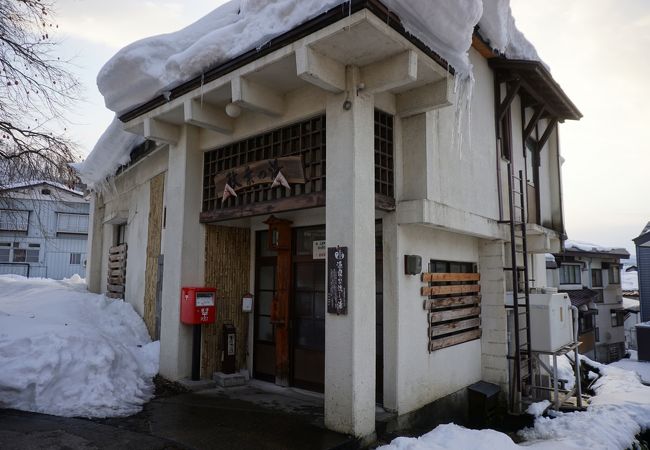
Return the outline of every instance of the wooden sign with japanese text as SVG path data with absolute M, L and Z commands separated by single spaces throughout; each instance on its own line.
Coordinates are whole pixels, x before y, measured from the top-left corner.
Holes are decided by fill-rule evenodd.
M 348 247 L 328 247 L 327 252 L 327 312 L 332 314 L 343 315 L 347 314 L 348 299 L 347 294 L 347 289 Z
M 277 180 L 279 175 L 284 182 L 290 184 L 304 184 L 306 181 L 304 175 L 303 161 L 301 156 L 289 156 L 262 160 L 236 167 L 232 169 L 222 171 L 215 176 L 215 184 L 217 197 L 220 198 L 230 189 L 235 192 L 242 189 L 260 184 L 264 184 L 273 183 Z

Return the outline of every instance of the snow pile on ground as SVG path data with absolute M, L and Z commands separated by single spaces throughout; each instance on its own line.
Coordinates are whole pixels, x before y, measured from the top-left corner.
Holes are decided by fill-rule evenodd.
M 644 386 L 635 373 L 615 367 L 602 365 L 583 358 L 590 365 L 600 372 L 601 377 L 595 382 L 593 388 L 596 394 L 586 412 L 554 413 L 552 417 L 537 417 L 533 426 L 518 433 L 526 441 L 521 444 L 516 444 L 505 434 L 492 430 L 470 430 L 453 424 L 443 425 L 418 438 L 401 437 L 394 440 L 388 445 L 379 448 L 385 450 L 430 450 L 463 448 L 480 449 L 535 449 L 539 450 L 554 449 L 622 449 L 631 448 L 636 436 L 642 431 L 650 428 L 650 387 Z
M 152 378 L 158 372 L 159 342 L 152 343 L 142 320 L 128 303 L 87 292 L 85 282 L 77 276 L 67 280 L 32 279 L 3 274 L 0 278 L 0 407 L 11 408 L 63 416 L 105 417 L 130 415 L 140 411 L 143 404 L 153 396 L 154 389 Z
M 272 39 L 335 7 L 345 7 L 348 3 L 340 0 L 231 0 L 193 24 L 178 31 L 140 40 L 122 49 L 107 62 L 98 75 L 97 84 L 107 107 L 119 115 L 203 73 L 207 70 L 250 50 L 261 47 Z M 383 0 L 386 6 L 399 16 L 406 30 L 418 38 L 451 64 L 462 77 L 472 73 L 468 53 L 471 45 L 474 28 L 479 23 L 482 35 L 496 48 L 510 58 L 539 60 L 534 48 L 517 28 L 511 13 L 509 0 Z M 134 142 L 129 142 L 128 135 L 114 121 L 97 143 L 87 160 L 76 167 L 85 183 L 96 189 L 101 188 L 106 179 L 114 174 L 118 167 L 128 161 Z
M 625 358 L 608 365 L 629 371 L 634 372 L 640 377 L 643 383 L 650 384 L 650 362 L 638 361 L 638 353 L 635 351 L 629 351 L 630 354 L 630 358 Z

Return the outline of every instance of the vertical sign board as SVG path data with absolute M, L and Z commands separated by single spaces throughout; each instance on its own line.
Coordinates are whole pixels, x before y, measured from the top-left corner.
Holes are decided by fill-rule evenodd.
M 329 247 L 327 250 L 327 269 L 328 279 L 327 284 L 328 288 L 327 297 L 327 309 L 328 313 L 340 315 L 346 315 L 348 302 L 347 289 L 348 247 Z

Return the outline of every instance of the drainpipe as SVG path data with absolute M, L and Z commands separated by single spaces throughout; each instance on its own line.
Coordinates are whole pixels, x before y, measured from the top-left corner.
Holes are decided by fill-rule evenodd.
M 574 350 L 575 362 L 576 389 L 577 408 L 582 408 L 581 385 L 580 364 L 578 346 L 576 346 Z M 578 343 L 579 312 L 578 308 L 572 305 L 571 307 L 573 314 L 573 321 L 574 343 Z

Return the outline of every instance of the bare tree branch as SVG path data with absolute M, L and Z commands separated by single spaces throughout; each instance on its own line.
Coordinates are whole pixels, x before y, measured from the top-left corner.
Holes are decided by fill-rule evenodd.
M 67 64 L 54 55 L 57 42 L 53 41 L 50 35 L 58 26 L 52 21 L 54 0 L 0 0 L 0 189 L 13 183 L 41 179 L 48 179 L 70 184 L 74 183 L 75 175 L 67 164 L 78 159 L 75 145 L 66 135 L 66 121 L 63 113 L 78 99 L 79 83 L 66 68 Z

